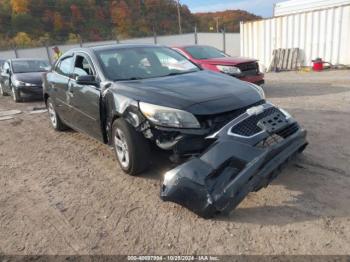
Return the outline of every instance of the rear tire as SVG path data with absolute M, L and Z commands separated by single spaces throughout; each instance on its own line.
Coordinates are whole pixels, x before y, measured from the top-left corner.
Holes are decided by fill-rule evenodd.
M 118 119 L 113 123 L 112 130 L 112 139 L 113 145 L 117 160 L 122 170 L 129 175 L 134 176 L 144 171 L 149 167 L 151 162 L 150 159 L 150 148 L 148 142 L 141 133 L 137 132 L 132 126 L 123 119 Z
M 68 128 L 61 120 L 55 109 L 55 107 L 51 98 L 49 97 L 47 100 L 47 107 L 50 120 L 52 127 L 57 131 L 63 131 L 67 129 Z

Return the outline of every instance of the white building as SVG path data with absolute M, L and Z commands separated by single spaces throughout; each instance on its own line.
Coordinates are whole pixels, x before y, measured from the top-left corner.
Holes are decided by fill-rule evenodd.
M 275 4 L 274 9 L 274 16 L 281 16 L 286 15 L 306 12 L 332 8 L 346 5 L 350 5 L 350 0 L 289 0 L 291 1 L 286 1 Z
M 319 57 L 326 61 L 335 65 L 338 64 L 350 65 L 350 0 L 290 0 L 292 1 L 281 2 L 275 6 L 275 17 L 257 21 L 241 23 L 241 55 L 247 57 L 252 57 L 258 59 L 262 65 L 268 68 L 272 61 L 272 52 L 276 49 L 299 48 L 301 51 L 301 65 L 306 66 L 311 66 L 312 60 Z

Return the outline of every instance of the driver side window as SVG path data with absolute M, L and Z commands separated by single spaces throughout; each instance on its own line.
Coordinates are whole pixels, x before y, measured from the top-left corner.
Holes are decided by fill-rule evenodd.
M 89 75 L 93 76 L 94 75 L 94 71 L 93 68 L 88 60 L 83 56 L 77 55 L 76 57 L 73 74 L 74 76 L 74 78 L 76 78 L 80 76 L 84 76 Z

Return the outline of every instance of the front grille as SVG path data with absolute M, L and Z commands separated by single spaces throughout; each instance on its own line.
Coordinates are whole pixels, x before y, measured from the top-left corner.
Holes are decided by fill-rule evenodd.
M 259 73 L 259 67 L 258 63 L 254 62 L 255 63 L 246 63 L 238 64 L 237 67 L 241 70 L 244 75 L 258 75 Z
M 261 148 L 268 148 L 272 146 L 273 145 L 278 144 L 284 140 L 283 138 L 278 135 L 274 134 L 272 135 L 271 135 L 265 139 L 259 142 L 256 146 L 256 147 Z
M 267 148 L 273 145 L 277 144 L 281 142 L 285 139 L 292 135 L 298 131 L 300 127 L 299 127 L 298 123 L 295 122 L 284 129 L 276 133 L 271 135 L 265 139 L 259 142 L 256 146 L 256 147 L 261 148 Z
M 233 127 L 231 130 L 232 133 L 242 136 L 249 137 L 254 135 L 262 131 L 260 127 L 257 125 L 259 121 L 268 116 L 275 113 L 281 113 L 280 110 L 274 107 L 272 107 L 267 109 L 261 113 L 260 114 L 251 116 L 241 122 Z
M 258 102 L 250 105 L 246 107 L 238 109 L 234 111 L 227 112 L 222 114 L 218 114 L 213 116 L 205 116 L 199 117 L 201 122 L 203 126 L 208 127 L 214 132 L 217 131 L 234 119 L 245 113 L 247 109 L 264 104 L 265 104 L 265 100 L 262 100 Z
M 294 122 L 296 123 L 294 123 L 282 130 L 277 133 L 280 136 L 284 138 L 286 138 L 292 135 L 298 131 L 300 127 L 299 127 L 298 123 Z

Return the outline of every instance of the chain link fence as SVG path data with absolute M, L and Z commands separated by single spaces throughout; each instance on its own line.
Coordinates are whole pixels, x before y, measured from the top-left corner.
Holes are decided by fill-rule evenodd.
M 209 45 L 217 48 L 232 56 L 239 56 L 241 48 L 240 45 L 240 33 L 199 33 L 195 32 L 192 33 L 177 35 L 159 36 L 155 35 L 151 37 L 136 38 L 119 40 L 115 40 L 95 42 L 81 42 L 77 44 L 57 45 L 63 53 L 73 48 L 82 47 L 87 47 L 103 45 L 120 44 L 156 44 L 170 46 L 176 46 L 196 44 L 205 45 Z M 52 64 L 53 60 L 53 53 L 52 46 L 44 46 L 40 47 L 19 49 L 15 48 L 8 50 L 4 50 L 0 51 L 0 59 L 21 58 L 39 58 L 49 60 Z

